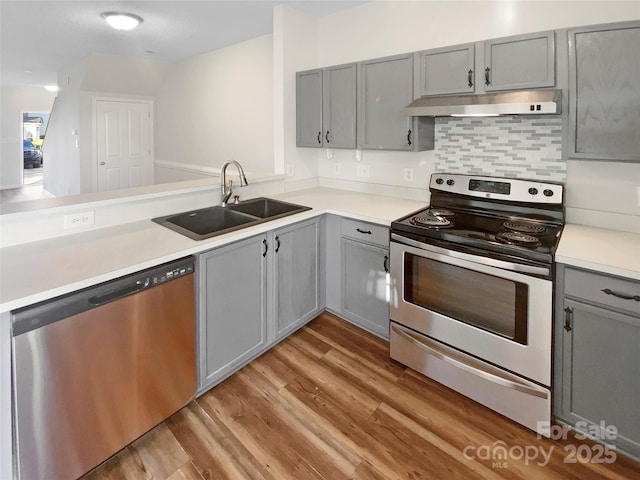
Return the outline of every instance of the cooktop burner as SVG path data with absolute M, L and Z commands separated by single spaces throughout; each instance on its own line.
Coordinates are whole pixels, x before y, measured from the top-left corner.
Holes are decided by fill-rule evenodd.
M 455 214 L 453 211 L 441 208 L 430 208 L 426 211 L 429 213 L 436 216 L 445 217 L 454 216 Z
M 530 223 L 526 223 L 521 221 L 508 221 L 503 223 L 503 225 L 506 229 L 518 232 L 532 234 L 540 234 L 545 232 L 546 228 L 543 226 Z
M 520 232 L 512 231 L 502 232 L 495 235 L 496 239 L 500 241 L 511 245 L 515 245 L 527 247 L 534 247 L 540 245 L 540 242 L 537 237 Z
M 410 219 L 411 224 L 427 228 L 450 228 L 454 226 L 453 222 L 443 216 L 441 216 L 434 214 L 429 209 L 427 211 L 417 215 Z

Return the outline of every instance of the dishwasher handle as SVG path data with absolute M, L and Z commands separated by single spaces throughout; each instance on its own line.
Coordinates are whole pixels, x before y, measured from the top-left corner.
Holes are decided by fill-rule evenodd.
M 148 287 L 151 283 L 149 276 L 145 279 L 136 281 L 135 284 L 107 293 L 103 295 L 98 295 L 88 298 L 88 302 L 92 305 L 99 306 L 141 291 Z

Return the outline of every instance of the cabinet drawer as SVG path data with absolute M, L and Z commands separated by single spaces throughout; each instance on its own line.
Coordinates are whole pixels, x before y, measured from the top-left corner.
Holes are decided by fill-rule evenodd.
M 388 248 L 389 242 L 389 232 L 387 227 L 359 221 L 341 218 L 341 235 L 347 237 L 352 238 L 364 242 L 386 247 Z
M 633 297 L 640 297 L 640 282 L 628 279 L 619 278 L 593 272 L 579 270 L 568 268 L 565 271 L 565 294 L 581 298 L 593 302 L 627 311 L 633 314 L 640 316 L 640 301 L 631 299 L 620 298 L 620 296 Z

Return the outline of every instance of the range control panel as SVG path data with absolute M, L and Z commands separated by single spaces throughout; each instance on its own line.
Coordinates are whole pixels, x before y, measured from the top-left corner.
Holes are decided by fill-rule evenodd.
M 563 185 L 555 183 L 549 183 L 530 180 L 493 177 L 474 176 L 458 174 L 435 173 L 431 175 L 430 190 L 434 190 L 470 196 L 507 200 L 515 202 L 543 203 L 548 204 L 563 204 Z

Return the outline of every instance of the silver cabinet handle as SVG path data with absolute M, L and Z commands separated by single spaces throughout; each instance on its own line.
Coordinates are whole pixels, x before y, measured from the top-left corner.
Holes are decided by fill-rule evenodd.
M 548 398 L 547 392 L 535 389 L 525 384 L 518 383 L 510 378 L 506 378 L 496 373 L 483 369 L 480 364 L 475 366 L 467 363 L 461 358 L 455 358 L 449 353 L 439 351 L 436 346 L 427 345 L 422 338 L 417 338 L 411 333 L 392 325 L 391 330 L 418 347 L 426 351 L 430 354 L 449 364 L 492 382 L 523 393 L 541 398 Z
M 468 76 L 468 86 L 469 88 L 473 87 L 473 70 L 471 69 L 467 72 Z
M 491 83 L 490 77 L 490 73 L 491 69 L 488 67 L 486 67 L 485 72 L 485 85 L 489 86 Z
M 613 291 L 610 289 L 606 288 L 602 290 L 600 290 L 604 293 L 621 299 L 628 300 L 640 301 L 640 295 L 631 295 L 623 293 Z

